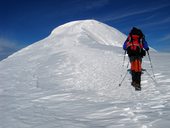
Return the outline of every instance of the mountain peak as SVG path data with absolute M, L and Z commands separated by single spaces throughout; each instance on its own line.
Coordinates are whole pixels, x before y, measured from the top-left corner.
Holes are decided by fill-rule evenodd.
M 53 36 L 63 35 L 67 36 L 74 35 L 79 35 L 83 36 L 83 34 L 87 36 L 93 40 L 101 44 L 107 45 L 111 45 L 121 47 L 122 45 L 122 44 L 126 38 L 126 35 L 125 35 L 116 29 L 98 21 L 94 20 L 81 20 L 77 21 L 73 21 L 62 25 L 58 27 L 53 30 L 50 36 L 55 37 Z
M 81 29 L 82 26 L 85 26 L 97 24 L 101 23 L 95 20 L 79 20 L 77 21 L 72 21 L 59 26 L 60 27 L 55 28 L 51 33 L 53 36 L 53 34 L 57 34 L 59 32 L 57 31 L 62 31 L 63 29 L 67 29 L 71 27 L 76 27 Z
M 73 21 L 62 25 L 54 29 L 48 37 L 33 44 L 19 51 L 8 57 L 9 58 L 18 56 L 22 56 L 24 55 L 25 57 L 30 56 L 34 54 L 36 54 L 35 56 L 39 56 L 37 54 L 41 54 L 40 53 L 44 54 L 47 52 L 47 48 L 49 50 L 48 54 L 53 53 L 54 53 L 59 49 L 72 49 L 76 46 L 83 47 L 85 46 L 96 47 L 96 46 L 103 47 L 107 45 L 111 46 L 122 47 L 123 42 L 126 40 L 126 35 L 125 35 L 116 29 L 98 21 L 94 20 L 81 20 L 77 21 Z M 36 51 L 39 50 L 39 53 Z

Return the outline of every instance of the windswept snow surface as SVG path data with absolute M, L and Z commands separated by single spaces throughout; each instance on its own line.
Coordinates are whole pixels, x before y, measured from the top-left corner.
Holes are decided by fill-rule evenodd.
M 170 124 L 170 101 L 170 80 L 169 76 L 170 54 L 162 54 L 154 52 L 150 52 L 151 57 L 157 83 L 156 84 L 145 71 L 142 77 L 142 92 L 136 92 L 130 84 L 131 80 L 129 73 L 120 87 L 118 85 L 122 78 L 121 75 L 126 73 L 128 62 L 128 57 L 126 56 L 125 66 L 122 68 L 123 58 L 123 51 L 120 47 L 126 38 L 126 36 L 117 30 L 97 21 L 91 20 L 86 20 L 84 21 L 77 21 L 68 23 L 57 28 L 53 31 L 49 37 L 25 48 L 9 57 L 5 60 L 1 61 L 0 66 L 0 128 L 169 128 Z M 143 66 L 152 76 L 152 71 L 150 67 L 150 63 L 147 57 L 143 61 Z

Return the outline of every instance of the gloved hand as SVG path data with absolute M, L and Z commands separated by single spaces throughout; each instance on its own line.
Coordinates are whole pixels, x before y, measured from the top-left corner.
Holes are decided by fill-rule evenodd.
M 149 48 L 144 49 L 147 51 L 149 51 Z

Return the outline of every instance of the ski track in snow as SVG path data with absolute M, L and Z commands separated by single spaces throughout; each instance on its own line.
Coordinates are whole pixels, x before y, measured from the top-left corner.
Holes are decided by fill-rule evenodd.
M 142 74 L 142 91 L 138 92 L 130 85 L 131 81 L 130 73 L 129 73 L 120 87 L 118 86 L 122 75 L 126 73 L 128 62 L 127 55 L 125 65 L 126 66 L 122 67 L 123 55 L 122 49 L 97 42 L 102 40 L 97 38 L 96 35 L 92 35 L 87 29 L 86 31 L 82 31 L 80 35 L 76 35 L 76 39 L 74 39 L 74 35 L 70 35 L 70 39 L 62 38 L 55 39 L 50 37 L 25 49 L 17 53 L 0 64 L 0 115 L 0 128 L 73 128 L 153 128 L 169 128 L 170 112 L 170 106 L 169 102 L 170 96 L 170 89 L 168 86 L 170 82 L 169 76 L 170 72 L 165 68 L 169 69 L 170 61 L 167 61 L 170 55 L 162 55 L 158 53 L 151 52 L 151 56 L 154 67 L 156 83 L 153 81 L 147 73 Z M 148 59 L 146 56 L 143 62 L 143 67 L 152 75 Z M 54 42 L 62 40 L 62 44 Z M 47 45 L 46 41 L 50 40 L 51 42 Z M 75 43 L 68 44 L 68 40 Z

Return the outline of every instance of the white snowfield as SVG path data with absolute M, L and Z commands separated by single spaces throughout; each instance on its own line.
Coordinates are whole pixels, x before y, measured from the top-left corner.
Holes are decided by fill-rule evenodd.
M 8 58 L 0 62 L 0 128 L 169 128 L 170 126 L 170 72 L 169 68 L 170 64 L 170 54 L 164 54 L 156 52 L 150 52 L 155 75 L 156 84 L 146 72 L 142 75 L 142 91 L 135 91 L 131 84 L 131 77 L 129 73 L 120 87 L 118 85 L 122 78 L 121 75 L 126 73 L 128 62 L 128 57 L 126 56 L 125 66 L 122 68 L 124 52 L 121 47 L 127 37 L 117 30 L 107 25 L 94 20 L 86 20 L 67 23 L 54 29 L 48 37 L 25 48 L 8 57 Z M 153 76 L 149 60 L 147 56 L 143 60 L 143 67 Z

